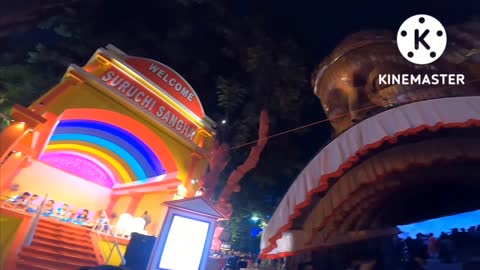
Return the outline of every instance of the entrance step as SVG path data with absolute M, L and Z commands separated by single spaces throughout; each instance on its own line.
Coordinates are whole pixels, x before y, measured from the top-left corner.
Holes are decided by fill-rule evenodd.
M 91 231 L 89 229 L 79 226 L 47 218 L 41 218 L 34 236 L 31 245 L 23 248 L 19 253 L 16 265 L 18 270 L 76 270 L 81 267 L 98 265 L 98 262 L 90 235 Z

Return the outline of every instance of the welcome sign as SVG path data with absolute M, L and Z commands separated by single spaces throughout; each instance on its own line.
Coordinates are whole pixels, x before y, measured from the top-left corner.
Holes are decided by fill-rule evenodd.
M 197 95 L 191 86 L 184 78 L 171 68 L 163 64 L 153 60 L 137 57 L 127 57 L 124 61 L 147 78 L 164 90 L 171 96 L 181 103 L 192 112 L 200 118 L 204 118 L 205 114 L 203 108 Z
M 155 118 L 172 128 L 180 135 L 188 140 L 192 141 L 197 131 L 198 127 L 170 105 L 152 92 L 147 88 L 116 67 L 112 66 L 101 75 L 100 79 L 105 83 L 120 93 L 126 98 L 132 100 L 137 107 L 147 111 Z

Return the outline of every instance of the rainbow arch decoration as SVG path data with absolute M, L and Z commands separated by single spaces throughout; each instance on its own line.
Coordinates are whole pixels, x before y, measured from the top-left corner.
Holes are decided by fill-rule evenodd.
M 69 109 L 60 116 L 60 120 L 54 129 L 44 153 L 40 157 L 41 161 L 88 180 L 111 188 L 118 183 L 126 183 L 138 181 L 145 181 L 150 178 L 176 171 L 176 164 L 169 150 L 154 132 L 131 118 L 115 112 L 97 109 Z

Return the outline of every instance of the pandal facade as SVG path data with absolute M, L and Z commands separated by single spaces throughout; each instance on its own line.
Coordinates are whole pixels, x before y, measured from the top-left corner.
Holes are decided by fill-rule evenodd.
M 13 109 L 11 123 L 0 135 L 0 195 L 4 198 L 24 192 L 40 195 L 39 202 L 47 193 L 49 199 L 55 200 L 57 206 L 66 203 L 75 209 L 89 209 L 92 221 L 97 211 L 104 210 L 110 215 L 128 213 L 139 218 L 146 210 L 150 213 L 152 221 L 148 229 L 148 234 L 157 235 L 161 228 L 166 208 L 161 206 L 163 202 L 198 195 L 197 181 L 204 173 L 208 165 L 207 154 L 215 138 L 214 122 L 206 116 L 199 98 L 188 82 L 171 68 L 153 60 L 128 55 L 109 44 L 106 48 L 99 48 L 85 66 L 71 65 L 61 81 L 27 108 L 15 104 Z M 22 238 L 20 224 L 10 226 L 8 241 L 5 246 L 15 246 L 15 239 Z M 4 248 L 1 255 L 4 260 L 9 250 Z M 9 215 L 2 207 L 2 216 Z

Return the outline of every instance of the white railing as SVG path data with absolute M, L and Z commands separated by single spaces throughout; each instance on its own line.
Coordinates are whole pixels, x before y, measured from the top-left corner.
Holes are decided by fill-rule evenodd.
M 102 255 L 105 260 L 105 264 L 108 264 L 112 256 L 114 251 L 116 251 L 120 257 L 122 262 L 121 265 L 125 265 L 126 261 L 121 251 L 115 235 L 112 230 L 112 226 L 106 212 L 102 211 L 104 217 L 100 223 L 96 222 L 92 230 L 95 231 L 98 239 L 105 243 L 110 243 L 111 239 L 112 246 L 108 250 L 108 255 L 105 251 L 102 243 L 101 249 Z
M 38 208 L 37 208 L 31 224 L 29 230 L 25 239 L 24 246 L 30 246 L 34 237 L 41 215 L 43 211 L 44 206 L 48 199 L 48 194 L 45 194 L 44 198 L 42 201 L 42 202 Z

